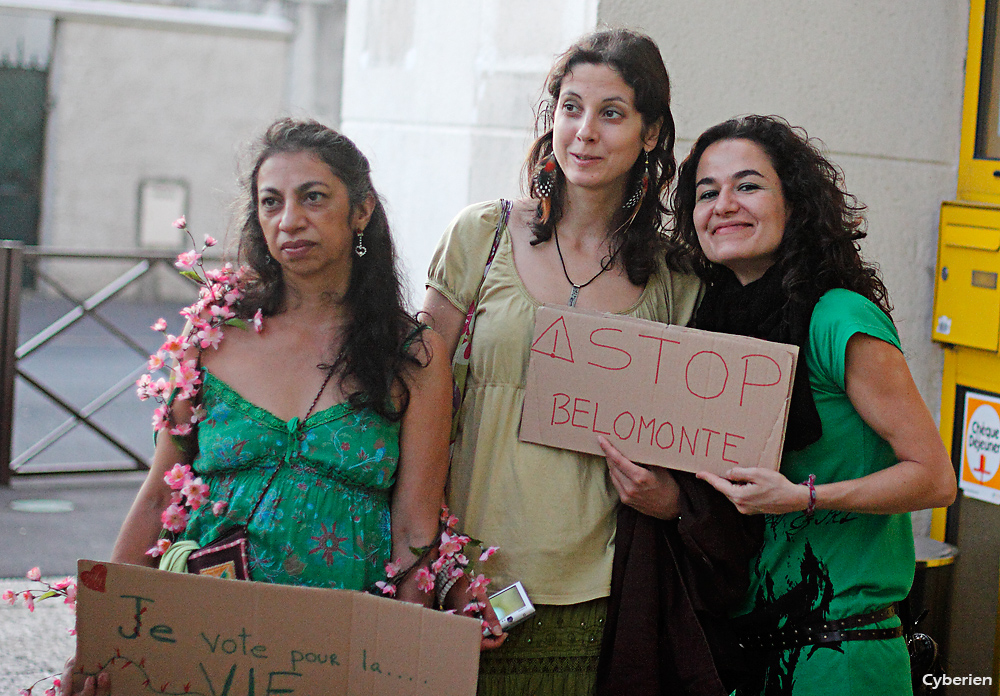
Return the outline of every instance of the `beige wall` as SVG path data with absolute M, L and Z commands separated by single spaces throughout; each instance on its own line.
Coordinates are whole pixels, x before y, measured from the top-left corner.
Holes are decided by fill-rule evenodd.
M 348 4 L 342 119 L 342 128 L 371 157 L 376 184 L 387 201 L 389 215 L 403 259 L 414 305 L 421 303 L 429 258 L 448 221 L 466 204 L 480 200 L 517 196 L 520 166 L 530 140 L 532 110 L 553 57 L 579 35 L 594 27 L 597 0 L 351 0 Z
M 287 38 L 176 26 L 157 27 L 87 18 L 58 19 L 50 77 L 51 112 L 48 120 L 41 245 L 83 248 L 131 248 L 137 245 L 138 192 L 140 181 L 146 178 L 180 180 L 188 184 L 188 219 L 196 233 L 221 236 L 229 220 L 229 207 L 236 194 L 235 179 L 238 146 L 282 111 L 288 43 Z M 84 271 L 74 264 L 77 290 L 89 292 L 108 280 L 108 263 Z M 65 269 L 52 269 L 61 277 L 67 277 Z

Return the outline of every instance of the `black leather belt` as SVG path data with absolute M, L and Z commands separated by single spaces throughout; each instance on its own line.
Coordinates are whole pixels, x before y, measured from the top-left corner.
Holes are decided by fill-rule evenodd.
M 857 640 L 883 640 L 895 638 L 905 635 L 903 627 L 867 629 L 858 628 L 891 618 L 896 615 L 895 605 L 891 605 L 883 609 L 817 624 L 803 626 L 787 625 L 774 631 L 742 636 L 739 640 L 740 647 L 750 650 L 783 650 L 805 646 Z

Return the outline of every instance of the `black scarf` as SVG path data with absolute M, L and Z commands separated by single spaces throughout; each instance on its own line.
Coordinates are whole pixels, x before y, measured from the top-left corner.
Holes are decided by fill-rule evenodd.
M 709 286 L 696 314 L 693 325 L 698 329 L 751 337 L 798 346 L 800 350 L 792 390 L 789 416 L 784 445 L 784 451 L 800 450 L 817 441 L 822 434 L 822 426 L 812 395 L 804 356 L 808 338 L 809 325 L 815 302 L 798 309 L 792 306 L 781 286 L 781 275 L 776 263 L 759 279 L 743 286 L 731 271 L 723 267 L 718 267 L 719 275 Z

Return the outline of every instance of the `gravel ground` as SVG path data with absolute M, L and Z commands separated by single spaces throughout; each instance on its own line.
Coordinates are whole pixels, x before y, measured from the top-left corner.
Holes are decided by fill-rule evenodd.
M 0 660 L 0 696 L 16 696 L 19 689 L 26 688 L 41 677 L 61 673 L 65 660 L 75 652 L 75 638 L 68 633 L 68 629 L 74 626 L 75 613 L 57 597 L 37 603 L 34 613 L 29 611 L 20 599 L 15 606 L 10 606 L 5 602 L 0 602 L 0 645 L 2 649 Z M 41 586 L 23 579 L 0 579 L 0 590 L 12 589 L 19 590 Z M 40 696 L 50 683 L 45 683 L 33 692 L 33 696 Z M 55 577 L 45 579 L 54 582 L 63 578 Z

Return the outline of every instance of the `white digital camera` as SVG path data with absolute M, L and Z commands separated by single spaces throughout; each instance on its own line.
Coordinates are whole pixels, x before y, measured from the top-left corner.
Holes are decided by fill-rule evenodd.
M 516 582 L 506 588 L 490 596 L 489 600 L 495 612 L 501 628 L 505 631 L 527 619 L 535 613 L 534 607 L 520 582 Z M 490 635 L 489 629 L 485 628 L 483 632 L 484 636 Z

